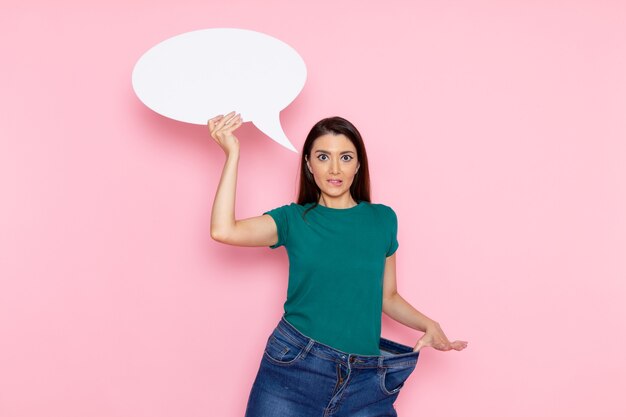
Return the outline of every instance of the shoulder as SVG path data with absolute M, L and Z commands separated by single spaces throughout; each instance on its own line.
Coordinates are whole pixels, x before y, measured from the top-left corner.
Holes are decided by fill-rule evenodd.
M 388 205 L 380 203 L 368 203 L 373 211 L 376 218 L 384 225 L 392 230 L 396 230 L 398 225 L 398 219 L 396 214 L 394 210 Z
M 292 202 L 291 203 L 280 206 L 264 212 L 263 214 L 283 213 L 287 214 L 296 213 L 300 213 L 305 210 L 305 206 L 297 204 L 298 203 Z
M 390 206 L 380 203 L 367 203 L 372 209 L 373 210 L 382 215 L 386 217 L 393 218 L 397 217 L 395 212 Z

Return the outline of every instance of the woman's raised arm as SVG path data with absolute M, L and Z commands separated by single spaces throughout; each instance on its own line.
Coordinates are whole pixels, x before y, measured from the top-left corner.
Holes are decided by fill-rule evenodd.
M 233 133 L 242 123 L 241 115 L 232 112 L 225 115 L 219 115 L 209 120 L 208 125 L 211 136 L 226 154 L 226 159 L 212 208 L 211 223 L 211 236 L 214 240 L 231 245 L 244 246 L 269 246 L 274 244 L 279 240 L 275 222 L 268 214 L 241 220 L 235 220 L 235 208 L 236 186 L 239 157 L 239 142 Z

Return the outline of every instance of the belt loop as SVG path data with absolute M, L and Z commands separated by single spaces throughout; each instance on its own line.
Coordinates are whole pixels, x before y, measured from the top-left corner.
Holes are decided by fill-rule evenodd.
M 315 343 L 315 340 L 313 339 L 309 339 L 309 341 L 302 354 L 302 358 L 305 358 Z
M 378 362 L 378 368 L 381 369 L 383 368 L 384 358 L 385 357 L 381 355 L 380 357 L 379 355 Z

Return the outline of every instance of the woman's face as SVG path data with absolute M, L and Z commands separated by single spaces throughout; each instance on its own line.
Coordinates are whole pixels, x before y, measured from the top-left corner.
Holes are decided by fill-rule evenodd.
M 344 135 L 325 134 L 317 138 L 313 143 L 307 163 L 308 168 L 311 172 L 317 185 L 323 193 L 333 198 L 339 197 L 350 190 L 351 185 L 360 165 L 357 159 L 357 155 L 356 148 L 350 140 Z

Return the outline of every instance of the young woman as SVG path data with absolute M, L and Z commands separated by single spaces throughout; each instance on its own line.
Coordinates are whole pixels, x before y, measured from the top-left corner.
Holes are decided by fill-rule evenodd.
M 324 119 L 314 125 L 306 139 L 302 150 L 298 201 L 269 211 L 260 216 L 239 220 L 235 219 L 235 201 L 239 143 L 233 133 L 242 123 L 241 115 L 232 112 L 207 121 L 211 135 L 227 156 L 212 209 L 211 235 L 216 241 L 239 246 L 286 246 L 289 259 L 289 283 L 283 316 L 268 339 L 258 373 L 249 396 L 246 417 L 319 417 L 323 416 L 352 417 L 397 416 L 393 405 L 404 383 L 415 367 L 420 349 L 429 346 L 442 351 L 464 349 L 468 342 L 448 340 L 438 323 L 416 310 L 397 292 L 395 266 L 397 219 L 391 207 L 370 202 L 368 163 L 364 145 L 358 130 L 348 120 L 338 117 Z M 398 322 L 425 333 L 412 348 L 380 337 L 382 312 Z

